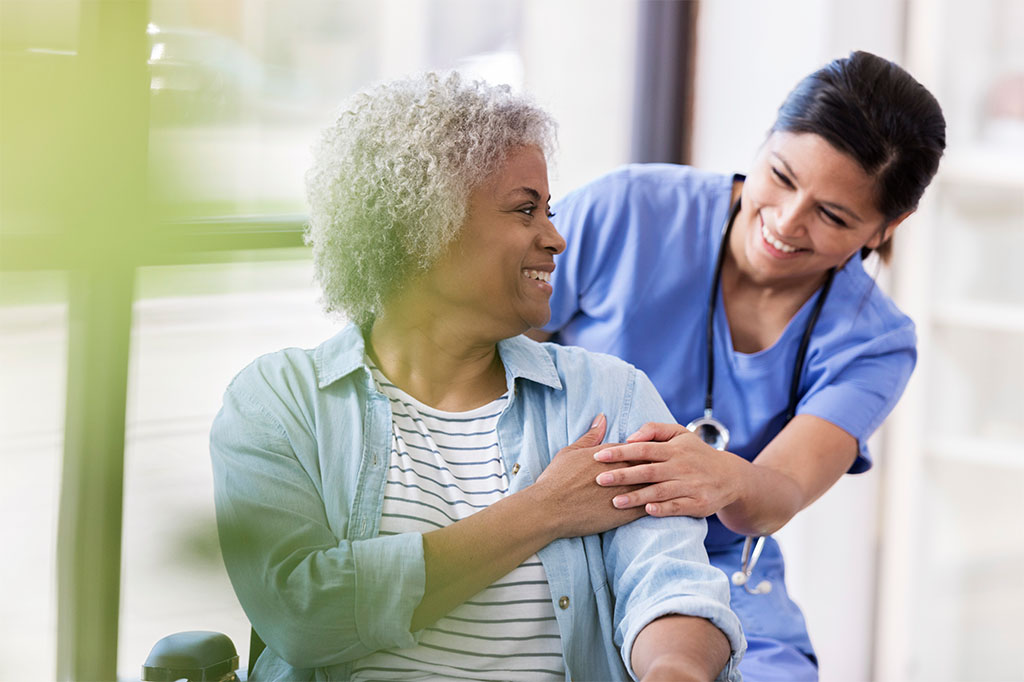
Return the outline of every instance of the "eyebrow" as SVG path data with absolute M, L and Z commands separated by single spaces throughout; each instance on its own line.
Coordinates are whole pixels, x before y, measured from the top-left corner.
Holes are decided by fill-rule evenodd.
M 864 222 L 860 216 L 850 209 L 845 206 L 833 202 L 823 201 L 818 201 L 823 205 L 833 209 L 839 212 L 845 213 L 852 217 L 859 222 Z M 798 181 L 798 176 L 793 170 L 782 156 L 777 152 L 774 151 L 770 154 L 777 159 L 785 168 L 788 174 L 796 181 Z
M 539 192 L 532 188 L 524 186 L 512 190 L 507 193 L 505 197 L 511 198 L 517 194 L 526 194 L 535 201 L 540 202 L 541 196 Z M 550 203 L 550 194 L 546 200 Z

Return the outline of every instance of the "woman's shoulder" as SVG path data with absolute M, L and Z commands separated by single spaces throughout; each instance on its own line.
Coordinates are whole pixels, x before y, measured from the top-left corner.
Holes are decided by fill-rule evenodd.
M 633 365 L 617 357 L 604 353 L 589 350 L 576 346 L 568 346 L 550 342 L 539 344 L 553 361 L 560 377 L 563 381 L 576 382 L 583 377 L 604 376 L 609 381 L 624 381 L 629 379 L 636 370 Z
M 264 396 L 274 395 L 295 397 L 327 386 L 363 366 L 363 340 L 354 325 L 350 325 L 314 348 L 289 347 L 260 355 L 239 371 L 229 384 L 227 391 L 241 391 Z
M 582 433 L 591 419 L 601 412 L 609 419 L 608 439 L 621 441 L 646 421 L 671 421 L 671 415 L 651 382 L 644 372 L 626 361 L 608 354 L 590 351 L 580 347 L 530 341 L 551 360 L 560 381 L 561 390 L 557 392 L 565 398 L 569 420 L 584 420 L 570 427 Z

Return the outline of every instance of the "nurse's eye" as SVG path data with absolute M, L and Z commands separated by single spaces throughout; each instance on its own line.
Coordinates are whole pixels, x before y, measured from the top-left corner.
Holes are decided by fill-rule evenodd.
M 841 227 L 845 227 L 847 226 L 846 222 L 837 215 L 825 208 L 823 206 L 820 210 L 825 219 L 829 222 L 836 226 Z
M 773 174 L 777 180 L 786 187 L 792 189 L 796 188 L 791 180 L 782 172 L 773 166 L 771 169 Z

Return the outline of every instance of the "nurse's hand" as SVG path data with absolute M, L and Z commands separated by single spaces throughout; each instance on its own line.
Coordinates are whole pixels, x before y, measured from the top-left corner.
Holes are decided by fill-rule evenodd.
M 741 493 L 739 484 L 743 477 L 743 467 L 749 463 L 732 453 L 715 450 L 683 426 L 676 424 L 648 423 L 628 438 L 625 444 L 601 450 L 593 454 L 596 461 L 607 463 L 628 463 L 634 466 L 600 473 L 595 481 L 602 486 L 646 485 L 634 491 L 615 495 L 612 503 L 619 508 L 643 507 L 650 516 L 679 516 L 708 517 L 738 499 Z

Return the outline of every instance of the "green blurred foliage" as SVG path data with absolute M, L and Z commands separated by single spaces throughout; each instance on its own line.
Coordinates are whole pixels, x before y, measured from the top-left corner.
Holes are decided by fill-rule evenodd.
M 146 241 L 146 150 L 148 129 L 147 2 L 96 0 L 79 3 L 49 1 L 29 2 L 4 0 L 0 54 L 0 234 L 4 239 L 0 267 L 7 269 L 60 267 L 95 268 L 128 261 Z M 69 25 L 78 26 L 71 41 Z

